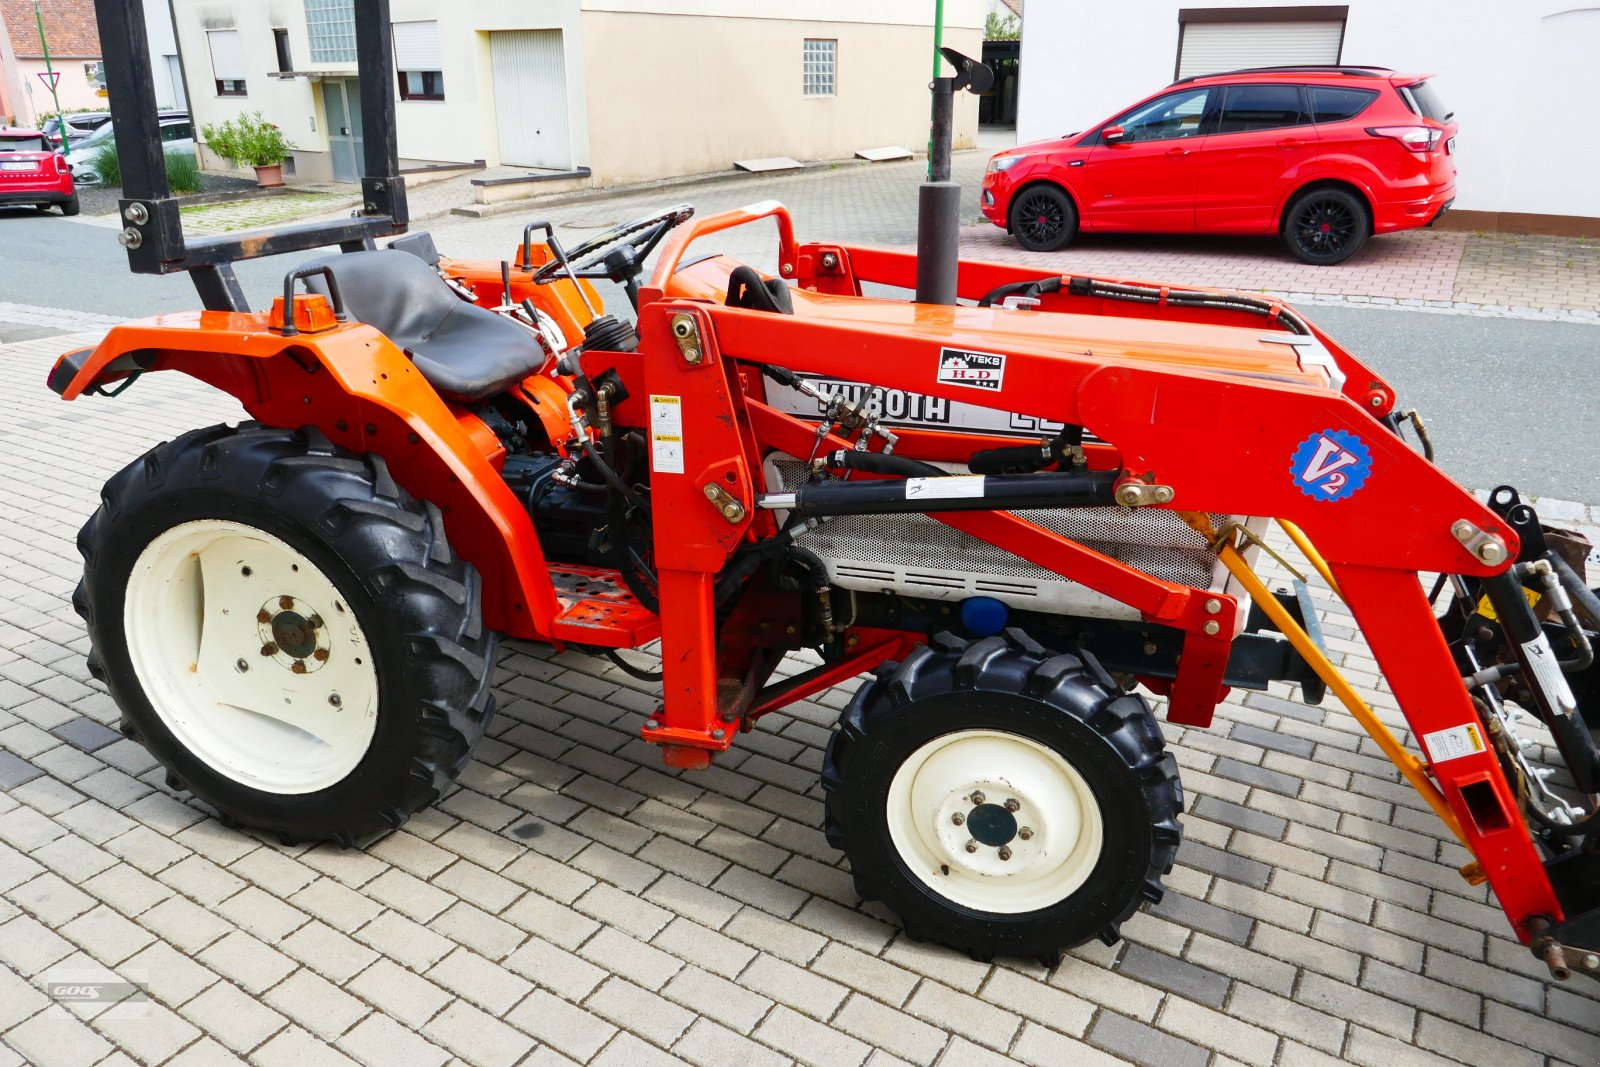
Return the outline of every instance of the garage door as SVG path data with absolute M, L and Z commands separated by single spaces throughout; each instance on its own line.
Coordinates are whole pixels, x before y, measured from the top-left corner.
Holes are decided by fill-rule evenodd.
M 1254 67 L 1299 64 L 1334 64 L 1339 63 L 1343 21 L 1294 21 L 1290 22 L 1245 22 L 1187 23 L 1183 26 L 1177 76 L 1186 77 Z
M 568 170 L 572 163 L 568 124 L 562 31 L 556 30 L 491 32 L 490 43 L 500 160 L 503 165 Z

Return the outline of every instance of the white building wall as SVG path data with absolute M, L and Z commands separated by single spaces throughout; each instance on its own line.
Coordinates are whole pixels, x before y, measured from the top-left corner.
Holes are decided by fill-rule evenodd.
M 734 159 L 785 154 L 808 160 L 848 155 L 859 148 L 895 143 L 920 150 L 927 140 L 927 79 L 932 74 L 931 0 L 811 0 L 801 6 L 789 0 L 391 0 L 393 21 L 437 20 L 446 98 L 442 101 L 396 100 L 397 138 L 402 165 L 485 160 L 490 166 L 500 163 L 488 34 L 497 30 L 558 29 L 563 33 L 571 155 L 575 165 L 593 167 L 596 182 L 609 183 L 728 169 Z M 314 81 L 268 77 L 278 68 L 271 29 L 287 28 L 296 69 L 355 73 L 355 65 L 310 61 L 303 0 L 174 0 L 190 87 L 190 107 L 198 126 L 259 109 L 296 144 L 296 176 L 316 181 L 332 178 L 320 88 Z M 839 93 L 826 101 L 802 96 L 800 41 L 805 37 L 838 37 Z M 246 97 L 217 97 L 205 31 L 237 28 L 248 76 Z M 984 0 L 945 0 L 945 42 L 973 56 L 980 51 Z M 976 137 L 976 99 L 964 93 L 957 106 L 956 147 L 969 147 Z
M 170 15 L 168 0 L 142 0 L 151 62 L 153 86 L 158 109 L 177 108 L 183 99 L 182 93 L 175 90 L 174 81 L 167 57 L 178 55 L 178 49 Z
M 1342 57 L 1345 63 L 1382 65 L 1402 72 L 1435 73 L 1437 89 L 1460 123 L 1458 210 L 1600 216 L 1600 188 L 1591 177 L 1600 166 L 1600 141 L 1591 135 L 1585 116 L 1600 92 L 1600 5 L 1582 0 L 1350 0 Z M 1042 140 L 1089 127 L 1172 81 L 1178 51 L 1178 8 L 1278 6 L 1283 0 L 1182 1 L 1124 0 L 1114 5 L 1051 3 L 1030 4 L 1022 46 L 1022 80 L 1018 125 L 1018 141 Z

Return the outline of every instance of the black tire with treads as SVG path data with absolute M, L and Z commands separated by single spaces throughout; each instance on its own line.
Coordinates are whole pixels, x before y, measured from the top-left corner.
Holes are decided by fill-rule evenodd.
M 959 947 L 980 960 L 999 955 L 1033 957 L 1053 967 L 1063 950 L 1097 938 L 1109 944 L 1120 938 L 1120 925 L 1144 904 L 1162 899 L 1161 879 L 1173 866 L 1181 836 L 1182 794 L 1175 761 L 1165 750 L 1159 726 L 1143 699 L 1122 692 L 1097 664 L 1074 655 L 1052 655 L 1018 630 L 970 643 L 942 634 L 861 688 L 842 716 L 826 752 L 823 774 L 828 839 L 847 854 L 862 899 L 879 901 L 901 918 L 910 936 Z M 942 735 L 975 728 L 1012 733 L 1054 750 L 1082 776 L 1096 800 L 1104 826 L 1104 843 L 1098 860 L 1082 885 L 1052 905 L 1021 913 L 981 912 L 943 897 L 911 871 L 892 840 L 886 811 L 891 782 L 900 766 L 924 745 Z
M 313 428 L 291 431 L 248 424 L 195 430 L 146 453 L 107 481 L 100 506 L 78 535 L 86 570 L 73 598 L 92 639 L 88 668 L 109 690 L 122 714 L 122 732 L 145 746 L 167 771 L 169 785 L 189 791 L 216 809 L 225 822 L 265 829 L 288 841 L 333 840 L 349 846 L 398 827 L 412 814 L 434 802 L 459 774 L 492 716 L 491 678 L 496 636 L 481 625 L 480 578 L 474 568 L 451 551 L 438 508 L 414 498 L 394 483 L 382 458 L 340 450 Z M 370 647 L 379 690 L 375 732 L 363 758 L 343 779 L 317 791 L 297 794 L 262 791 L 218 771 L 184 746 L 158 716 L 136 674 L 124 636 L 124 599 L 133 564 L 156 536 L 184 522 L 206 519 L 238 521 L 278 537 L 321 569 L 350 605 Z

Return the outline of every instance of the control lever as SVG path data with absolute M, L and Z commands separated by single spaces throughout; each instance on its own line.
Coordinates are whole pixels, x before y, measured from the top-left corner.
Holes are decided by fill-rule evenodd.
M 546 235 L 546 244 L 572 284 L 590 315 L 591 322 L 600 316 L 590 302 L 570 264 L 565 252 L 554 232 L 553 225 L 547 221 L 542 220 L 529 223 L 525 228 L 524 232 L 521 267 L 531 270 L 531 235 L 534 230 L 543 229 Z

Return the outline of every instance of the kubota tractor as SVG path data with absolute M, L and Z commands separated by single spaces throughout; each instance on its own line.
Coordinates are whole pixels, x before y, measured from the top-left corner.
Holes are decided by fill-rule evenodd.
M 1140 904 L 1157 899 L 1178 847 L 1183 793 L 1144 690 L 1164 696 L 1167 721 L 1203 728 L 1228 690 L 1292 681 L 1314 702 L 1331 689 L 1475 858 L 1462 876 L 1491 884 L 1514 929 L 1558 973 L 1600 973 L 1600 768 L 1591 721 L 1600 721 L 1599 601 L 1584 581 L 1578 539 L 1548 530 L 1509 487 L 1481 503 L 1406 442 L 1394 391 L 1381 377 L 1279 299 L 962 261 L 949 304 L 863 294 L 922 286 L 916 254 L 796 239 L 788 213 L 775 202 L 704 218 L 678 208 L 619 227 L 569 252 L 536 223 L 506 264 L 441 259 L 425 234 L 375 246 L 405 228 L 404 186 L 395 173 L 387 11 L 361 23 L 368 161 L 366 213 L 345 223 L 185 243 L 135 101 L 153 116 L 136 3 L 101 0 L 101 33 L 135 45 L 107 65 L 127 188 L 124 240 L 135 270 L 194 272 L 208 310 L 131 322 L 57 362 L 49 385 L 66 399 L 119 391 L 151 371 L 184 372 L 237 396 L 254 422 L 197 429 L 140 457 L 112 479 L 80 538 L 86 569 L 76 600 L 92 639 L 91 668 L 123 710 L 123 729 L 225 819 L 295 839 L 357 844 L 394 828 L 447 789 L 489 723 L 496 635 L 618 653 L 660 641 L 660 706 L 639 727 L 673 768 L 703 767 L 766 714 L 868 672 L 831 738 L 823 771 L 828 839 L 844 851 L 863 898 L 882 900 L 913 932 L 972 952 L 1057 959 L 1062 949 L 1095 937 L 1110 941 Z M 1251 567 L 1274 520 L 1356 619 L 1421 748 L 1404 749 L 1324 654 L 1306 585 L 1271 591 Z M 234 258 L 343 245 L 290 271 L 269 313 L 249 312 L 228 267 Z M 719 255 L 686 258 L 690 243 L 761 219 L 777 224 L 775 277 Z M 1556 790 L 1516 740 L 1519 712 L 1547 727 L 1566 771 Z M 779 679 L 780 660 L 811 648 L 821 664 Z M 632 308 L 605 310 L 599 280 L 620 283 Z

